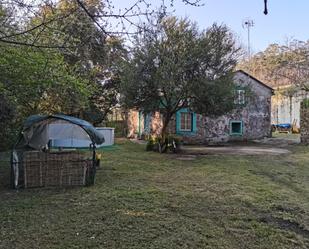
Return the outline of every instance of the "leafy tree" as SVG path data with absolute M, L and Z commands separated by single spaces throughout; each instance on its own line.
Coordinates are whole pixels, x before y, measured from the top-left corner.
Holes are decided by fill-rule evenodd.
M 8 47 L 2 47 L 0 50 L 1 55 L 0 62 L 0 68 L 1 72 L 0 81 L 7 94 L 18 107 L 18 111 L 22 118 L 31 114 L 44 112 L 47 113 L 61 112 L 70 114 L 76 112 L 76 110 L 83 106 L 88 93 L 88 89 L 83 80 L 75 76 L 65 62 L 60 54 L 53 53 L 48 55 L 44 53 L 30 49 L 24 49 Z
M 263 81 L 267 82 L 274 87 L 285 85 L 292 85 L 302 90 L 309 91 L 309 41 L 305 42 L 294 40 L 284 45 L 272 44 L 264 51 L 259 53 L 252 57 L 250 61 L 242 61 L 238 66 L 238 68 L 244 69 Z
M 93 76 L 90 80 L 92 81 L 93 91 L 90 98 L 89 108 L 84 112 L 84 117 L 89 120 L 96 125 L 98 125 L 107 120 L 107 115 L 111 112 L 114 107 L 118 105 L 119 100 L 120 74 L 120 66 L 127 58 L 127 52 L 123 45 L 123 41 L 115 37 L 110 37 L 106 39 L 105 52 L 105 60 L 100 63 L 96 65 L 95 70 L 96 72 L 92 74 Z
M 3 91 L 1 91 L 0 96 L 0 125 L 1 129 L 0 134 L 0 151 L 6 149 L 10 146 L 11 142 L 15 137 L 17 131 L 10 128 L 14 125 L 14 119 L 16 114 L 15 109 L 15 108 L 8 98 L 3 93 Z
M 5 106 L 12 106 L 16 110 L 12 122 L 3 124 L 2 128 L 0 132 L 3 136 L 10 133 L 9 130 L 13 133 L 18 130 L 21 123 L 28 116 L 34 114 L 47 113 L 64 113 L 74 115 L 82 108 L 86 106 L 90 89 L 84 80 L 76 76 L 68 65 L 64 61 L 62 55 L 53 53 L 48 55 L 38 51 L 33 51 L 31 48 L 25 49 L 10 47 L 0 47 L 0 90 L 0 94 L 6 98 Z
M 109 110 L 116 100 L 118 82 L 116 60 L 125 53 L 120 39 L 111 37 L 106 40 L 106 36 L 95 25 L 75 1 L 63 0 L 58 3 L 56 7 L 47 4 L 40 6 L 34 17 L 24 25 L 30 27 L 44 21 L 50 24 L 42 30 L 35 29 L 23 36 L 21 41 L 35 41 L 44 44 L 50 42 L 57 44 L 62 43 L 70 46 L 54 49 L 39 49 L 35 47 L 27 47 L 11 46 L 4 44 L 0 47 L 0 66 L 1 70 L 0 81 L 3 85 L 12 102 L 16 104 L 18 113 L 18 123 L 26 116 L 36 113 L 55 113 L 60 112 L 77 116 L 88 116 L 84 113 L 91 111 L 98 113 L 101 118 L 97 121 L 90 116 L 88 120 L 100 122 L 104 119 Z M 11 23 L 9 9 L 2 8 L 0 21 L 6 25 L 0 28 L 2 33 L 12 29 L 17 29 L 18 24 Z M 95 1 L 88 1 L 87 8 L 91 9 L 91 13 L 95 14 L 100 5 Z M 59 18 L 66 16 L 66 20 Z
M 85 80 L 81 76 L 77 74 L 74 66 L 70 66 L 64 59 L 64 55 L 58 51 L 45 49 L 46 50 L 40 50 L 36 48 L 28 47 L 10 46 L 6 44 L 1 44 L 0 49 L 0 71 L 1 69 L 0 81 L 6 94 L 9 98 L 17 107 L 21 119 L 30 114 L 41 112 L 61 112 L 70 113 L 75 112 L 76 107 L 85 105 L 85 99 L 88 94 L 89 87 L 85 85 Z M 0 22 L 5 23 L 5 26 L 0 27 L 1 34 L 7 31 L 17 29 L 18 24 L 11 19 L 10 8 L 1 8 Z M 35 17 L 30 21 L 36 21 Z
M 107 115 L 111 112 L 113 107 L 117 106 L 119 97 L 119 86 L 120 80 L 118 75 L 108 71 L 103 73 L 105 78 L 102 82 L 97 84 L 91 95 L 89 104 L 88 108 L 84 111 L 83 115 L 85 119 L 89 120 L 95 125 L 100 125 L 103 121 L 107 121 Z
M 236 63 L 239 50 L 231 33 L 226 26 L 215 24 L 205 31 L 199 32 L 195 24 L 185 19 L 178 19 L 175 17 L 169 17 L 160 20 L 156 29 L 142 36 L 136 38 L 131 59 L 124 67 L 123 78 L 121 85 L 122 100 L 125 106 L 129 108 L 136 107 L 146 112 L 159 110 L 163 116 L 163 121 L 162 136 L 166 137 L 166 130 L 171 119 L 176 112 L 184 107 L 188 107 L 202 114 L 211 115 L 219 115 L 233 109 L 234 87 L 232 80 L 232 71 Z
M 43 43 L 47 40 L 53 40 L 57 43 L 66 43 L 72 45 L 64 49 L 60 49 L 60 53 L 64 56 L 65 61 L 74 69 L 74 73 L 87 81 L 92 90 L 91 94 L 88 101 L 89 103 L 86 109 L 80 111 L 79 115 L 84 118 L 97 125 L 102 122 L 115 104 L 117 104 L 118 86 L 119 81 L 118 72 L 118 62 L 125 57 L 126 52 L 123 46 L 123 41 L 117 37 L 113 36 L 107 36 L 106 33 L 96 26 L 93 20 L 97 20 L 96 18 L 90 19 L 87 14 L 96 15 L 102 7 L 100 1 L 88 1 L 79 5 L 79 1 L 62 0 L 52 9 L 48 6 L 42 6 L 40 10 L 41 14 L 32 21 L 40 23 L 46 15 L 51 19 L 58 19 L 51 24 L 54 29 L 45 32 L 45 37 L 40 37 Z M 65 20 L 57 18 L 57 16 L 68 16 Z M 87 13 L 83 10 L 87 8 Z

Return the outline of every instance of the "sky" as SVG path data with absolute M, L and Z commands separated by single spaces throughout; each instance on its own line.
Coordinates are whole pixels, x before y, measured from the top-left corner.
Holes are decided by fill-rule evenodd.
M 264 0 L 201 0 L 204 6 L 196 7 L 186 5 L 180 0 L 174 0 L 174 15 L 182 17 L 188 17 L 191 21 L 196 21 L 200 29 L 205 29 L 210 26 L 215 22 L 227 24 L 236 35 L 238 39 L 245 48 L 247 47 L 247 30 L 242 27 L 242 23 L 249 18 L 255 23 L 250 32 L 250 42 L 253 53 L 265 50 L 269 44 L 275 43 L 284 44 L 289 40 L 294 39 L 305 41 L 309 39 L 309 0 L 268 0 L 268 15 L 263 15 L 264 7 Z M 129 4 L 130 0 L 117 0 L 119 7 L 125 7 Z M 153 6 L 161 1 L 150 0 Z M 170 1 L 165 0 L 166 4 Z
M 244 46 L 247 46 L 247 31 L 242 26 L 243 21 L 249 18 L 254 21 L 254 27 L 251 28 L 250 34 L 251 46 L 254 52 L 264 50 L 269 44 L 274 43 L 284 44 L 287 40 L 292 38 L 305 41 L 309 39 L 309 0 L 268 0 L 268 15 L 263 15 L 264 7 L 264 0 L 204 0 L 204 6 L 198 7 L 194 7 L 185 5 L 179 1 L 176 4 L 176 15 L 189 17 L 189 19 L 197 22 L 200 28 L 206 28 L 214 22 L 223 23 L 227 24 L 239 37 Z

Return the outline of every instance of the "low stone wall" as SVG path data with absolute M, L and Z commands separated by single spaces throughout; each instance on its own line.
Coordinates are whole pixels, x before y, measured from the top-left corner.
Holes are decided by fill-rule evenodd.
M 300 130 L 301 139 L 301 143 L 305 144 L 309 144 L 309 107 L 308 102 L 309 104 L 309 99 L 305 99 L 307 100 L 302 101 L 300 109 L 300 125 L 301 129 Z

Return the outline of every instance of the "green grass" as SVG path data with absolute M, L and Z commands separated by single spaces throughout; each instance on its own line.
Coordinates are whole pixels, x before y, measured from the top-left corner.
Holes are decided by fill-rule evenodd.
M 287 133 L 273 132 L 272 135 L 272 137 L 277 138 L 287 139 L 298 140 L 300 139 L 300 134 Z
M 112 150 L 103 152 L 102 168 L 97 172 L 96 184 L 92 187 L 61 189 L 30 189 L 15 191 L 7 189 L 8 169 L 4 164 L 0 168 L 0 248 L 20 248 L 24 249 L 33 248 L 150 248 L 242 248 L 246 249 L 263 248 L 309 248 L 309 147 L 295 146 L 292 154 L 282 156 L 204 156 L 192 161 L 177 160 L 174 155 L 162 155 L 144 150 L 144 146 L 123 141 Z

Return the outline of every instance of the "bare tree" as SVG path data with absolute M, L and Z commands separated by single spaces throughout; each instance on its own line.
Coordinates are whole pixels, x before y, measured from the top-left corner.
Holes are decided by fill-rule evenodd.
M 62 32 L 62 30 L 55 30 L 53 23 L 61 21 L 65 23 L 74 12 L 82 10 L 101 32 L 107 36 L 114 35 L 131 35 L 141 32 L 144 27 L 143 23 L 147 22 L 152 15 L 159 13 L 164 16 L 166 9 L 166 5 L 164 0 L 162 0 L 155 6 L 152 5 L 150 0 L 137 0 L 131 5 L 122 9 L 116 7 L 111 0 L 61 0 L 57 1 L 49 0 L 2 0 L 0 3 L 0 10 L 6 10 L 6 15 L 0 14 L 0 23 L 1 27 L 0 34 L 0 42 L 9 44 L 43 48 L 66 48 L 68 45 L 63 42 L 41 43 L 39 37 L 52 30 L 55 32 Z M 201 0 L 180 0 L 185 3 L 194 6 L 201 6 Z M 58 10 L 60 5 L 64 5 L 69 3 L 70 7 L 69 10 L 60 12 Z M 169 1 L 170 6 L 173 6 L 174 0 Z
M 44 48 L 65 48 L 69 46 L 63 42 L 41 43 L 39 38 L 42 34 L 56 28 L 51 23 L 62 21 L 65 22 L 75 11 L 82 10 L 104 35 L 130 35 L 142 32 L 145 27 L 144 23 L 150 20 L 153 15 L 165 15 L 168 7 L 174 7 L 174 0 L 163 0 L 157 1 L 156 5 L 152 4 L 150 0 L 137 0 L 127 7 L 122 9 L 118 8 L 111 0 L 60 0 L 56 1 L 50 0 L 0 0 L 0 9 L 6 9 L 7 14 L 4 19 L 0 12 L 0 24 L 2 28 L 0 31 L 0 42 L 8 44 Z M 70 11 L 63 12 L 51 16 L 50 13 L 56 14 L 58 6 L 66 1 L 71 4 Z M 203 0 L 179 0 L 185 4 L 198 7 L 204 5 Z M 268 14 L 267 5 L 267 0 L 264 0 L 264 13 Z M 93 9 L 94 5 L 99 6 L 94 12 Z M 33 22 L 34 18 L 38 21 Z M 10 28 L 13 24 L 14 29 Z

